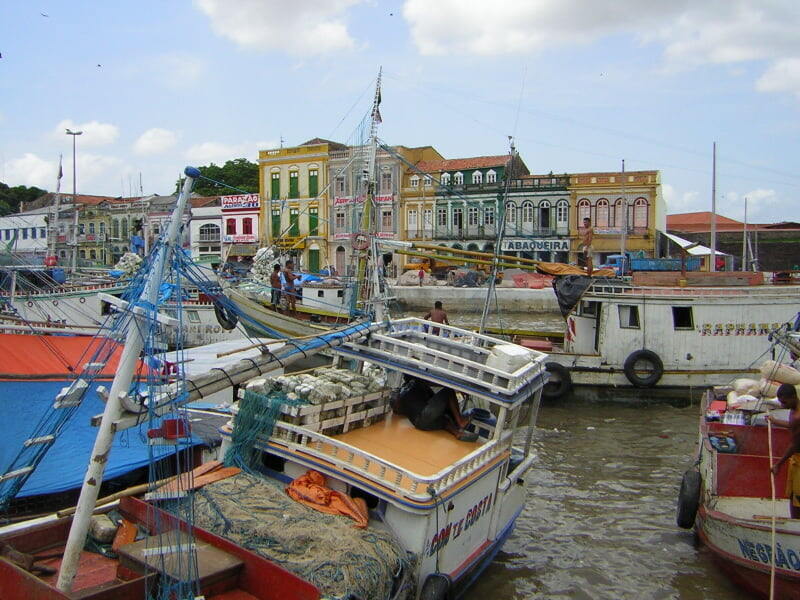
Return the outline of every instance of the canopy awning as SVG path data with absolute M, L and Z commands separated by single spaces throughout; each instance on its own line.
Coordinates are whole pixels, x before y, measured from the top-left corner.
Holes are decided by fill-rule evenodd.
M 711 255 L 711 249 L 702 245 L 697 245 L 687 250 L 687 253 L 692 256 L 707 256 Z M 682 248 L 690 246 L 694 243 L 675 235 L 665 232 L 664 235 L 669 239 Z M 716 250 L 716 255 L 723 256 L 730 256 L 726 253 Z

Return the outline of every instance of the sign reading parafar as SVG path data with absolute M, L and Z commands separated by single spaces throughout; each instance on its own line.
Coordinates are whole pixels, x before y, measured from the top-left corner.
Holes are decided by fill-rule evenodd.
M 501 244 L 501 250 L 505 252 L 512 251 L 532 252 L 539 251 L 570 251 L 570 239 L 549 239 L 521 238 L 503 240 Z
M 245 194 L 241 195 L 237 195 L 221 196 L 221 208 L 230 210 L 235 209 L 258 209 L 260 206 L 260 199 L 259 194 Z

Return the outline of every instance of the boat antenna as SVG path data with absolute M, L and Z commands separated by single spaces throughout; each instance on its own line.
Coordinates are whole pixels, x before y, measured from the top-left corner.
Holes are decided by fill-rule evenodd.
M 625 183 L 625 160 L 622 158 L 621 175 L 621 207 L 622 216 L 620 226 L 620 244 L 621 264 L 620 275 L 624 276 L 627 271 L 626 248 L 628 224 L 628 207 Z
M 710 246 L 711 252 L 709 269 L 712 273 L 716 271 L 716 142 L 714 142 L 712 148 L 712 197 L 711 212 L 710 237 Z

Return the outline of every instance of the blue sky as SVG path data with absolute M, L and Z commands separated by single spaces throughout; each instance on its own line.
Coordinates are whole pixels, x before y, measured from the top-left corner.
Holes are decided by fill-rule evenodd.
M 718 142 L 717 199 L 720 213 L 741 219 L 746 196 L 750 221 L 798 220 L 800 99 L 800 6 L 796 1 L 677 0 L 643 3 L 632 0 L 392 0 L 190 0 L 115 2 L 5 0 L 0 9 L 0 181 L 54 189 L 59 154 L 64 154 L 64 188 L 71 191 L 72 147 L 64 127 L 85 130 L 78 140 L 78 192 L 114 195 L 137 193 L 140 172 L 145 193 L 167 193 L 185 164 L 201 165 L 242 156 L 255 161 L 258 149 L 297 144 L 317 136 L 346 142 L 369 107 L 375 75 L 382 64 L 384 72 L 381 137 L 391 144 L 432 145 L 448 158 L 505 153 L 510 134 L 531 171 L 540 173 L 615 170 L 625 158 L 627 169 L 660 169 L 669 213 L 710 209 L 712 146 Z

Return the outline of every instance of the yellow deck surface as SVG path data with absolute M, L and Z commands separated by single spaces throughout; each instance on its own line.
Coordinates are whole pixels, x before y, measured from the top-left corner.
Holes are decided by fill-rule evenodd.
M 338 441 L 350 445 L 421 476 L 429 476 L 437 473 L 474 451 L 480 444 L 476 442 L 461 442 L 448 432 L 443 430 L 431 431 L 424 431 L 416 429 L 407 418 L 391 414 L 384 420 L 365 428 L 357 429 L 332 437 Z

